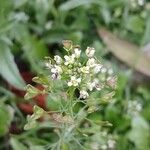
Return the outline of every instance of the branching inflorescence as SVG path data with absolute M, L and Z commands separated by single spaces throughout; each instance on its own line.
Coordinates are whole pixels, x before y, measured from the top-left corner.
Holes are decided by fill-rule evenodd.
M 59 107 L 54 111 L 46 111 L 41 108 L 37 106 L 34 107 L 34 113 L 27 118 L 28 122 L 25 126 L 25 129 L 29 129 L 33 127 L 37 124 L 36 120 L 42 117 L 47 114 L 51 116 L 52 122 L 57 123 L 58 126 L 61 126 L 65 124 L 65 126 L 61 132 L 64 136 L 66 132 L 74 133 L 76 130 L 78 133 L 82 133 L 82 129 L 79 128 L 84 121 L 88 124 L 95 124 L 94 122 L 92 123 L 88 118 L 88 114 L 93 113 L 100 110 L 102 104 L 110 101 L 114 95 L 114 90 L 116 87 L 116 75 L 115 77 L 112 68 L 106 68 L 95 56 L 95 49 L 91 47 L 87 47 L 85 53 L 81 53 L 80 47 L 73 45 L 72 41 L 67 40 L 62 42 L 66 53 L 65 57 L 60 57 L 59 55 L 55 55 L 53 59 L 49 57 L 46 57 L 45 65 L 48 71 L 48 75 L 45 75 L 38 77 L 33 78 L 33 81 L 43 86 L 43 90 L 41 91 L 30 85 L 27 86 L 27 92 L 24 99 L 29 99 L 35 96 L 40 93 L 41 94 L 48 94 L 46 95 L 56 94 L 57 100 Z M 51 103 L 51 97 L 47 100 Z M 80 105 L 77 108 L 76 105 L 78 104 Z M 66 129 L 66 125 L 67 127 L 67 132 Z M 108 124 L 108 122 L 104 122 Z

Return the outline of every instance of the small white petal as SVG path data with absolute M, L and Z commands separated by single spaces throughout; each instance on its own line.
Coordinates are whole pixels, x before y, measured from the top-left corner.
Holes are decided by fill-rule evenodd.
M 86 55 L 89 57 L 93 57 L 95 52 L 95 49 L 91 47 L 87 47 L 86 51 Z
M 51 62 L 47 62 L 46 61 L 45 66 L 50 69 L 52 67 Z
M 76 48 L 74 50 L 75 57 L 78 58 L 80 57 L 81 51 L 80 49 Z
M 107 150 L 107 145 L 102 145 L 101 148 L 103 150 Z
M 89 73 L 89 66 L 84 66 L 81 68 L 81 72 L 86 73 L 86 74 Z
M 111 149 L 114 149 L 115 147 L 116 141 L 114 140 L 109 139 L 107 143 L 108 143 L 108 147 Z
M 88 84 L 87 82 L 87 88 L 91 91 L 92 91 L 95 85 L 93 83 L 89 82 Z
M 71 76 L 71 80 L 76 80 L 76 77 L 75 76 Z
M 68 86 L 72 86 L 72 82 L 68 82 L 68 84 L 67 82 Z
M 101 73 L 106 73 L 107 69 L 103 67 L 101 70 Z
M 87 66 L 91 67 L 95 67 L 96 63 L 96 60 L 94 58 L 90 58 L 87 62 Z
M 82 90 L 80 92 L 80 97 L 79 98 L 87 99 L 85 98 L 89 97 L 89 94 L 86 92 L 88 91 Z
M 64 62 L 65 65 L 73 64 L 75 60 L 74 61 L 75 57 L 75 54 L 70 55 L 72 56 L 68 56 L 66 55 L 64 56 L 65 60 L 65 64 Z
M 54 60 L 55 60 L 57 64 L 61 64 L 62 62 L 62 58 L 60 56 L 56 55 L 54 56 Z
M 94 68 L 94 72 L 95 74 L 100 72 L 102 67 L 102 65 L 100 64 L 96 64 Z
M 77 81 L 79 84 L 81 82 L 81 78 L 78 78 Z
M 111 69 L 112 68 L 108 69 L 108 74 L 111 75 L 113 74 L 113 70 Z
M 56 73 L 57 72 L 56 68 L 52 68 L 51 71 L 52 73 Z

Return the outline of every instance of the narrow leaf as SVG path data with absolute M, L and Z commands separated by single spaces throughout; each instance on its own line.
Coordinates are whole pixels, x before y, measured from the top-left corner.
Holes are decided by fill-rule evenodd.
M 19 71 L 16 64 L 15 63 L 14 58 L 8 46 L 3 43 L 0 43 L 0 75 L 8 82 L 15 87 L 19 89 L 24 89 L 25 84 L 21 76 L 20 75 Z
M 15 138 L 11 138 L 10 140 L 10 144 L 11 144 L 13 150 L 27 150 L 27 147 L 25 145 Z

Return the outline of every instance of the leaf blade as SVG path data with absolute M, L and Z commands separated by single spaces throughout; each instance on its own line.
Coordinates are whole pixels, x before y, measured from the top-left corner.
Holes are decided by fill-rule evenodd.
M 16 64 L 15 64 L 13 55 L 12 54 L 8 46 L 5 44 L 1 42 L 0 45 L 0 67 L 1 65 L 0 70 L 0 75 L 9 83 L 15 87 L 20 89 L 24 89 L 25 85 L 25 84 L 20 74 Z

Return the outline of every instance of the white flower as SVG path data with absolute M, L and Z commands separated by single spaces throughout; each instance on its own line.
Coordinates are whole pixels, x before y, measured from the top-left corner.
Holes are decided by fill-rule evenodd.
M 88 82 L 87 84 L 87 88 L 91 91 L 94 89 L 95 85 L 96 84 L 92 82 Z
M 94 68 L 94 72 L 95 74 L 100 72 L 102 67 L 102 65 L 100 64 L 96 64 Z
M 57 73 L 53 74 L 52 73 L 51 77 L 53 80 L 60 79 L 61 79 L 61 75 Z
M 45 63 L 45 66 L 50 69 L 52 67 L 51 60 L 49 60 L 49 61 Z
M 107 145 L 103 144 L 102 146 L 101 144 L 101 149 L 103 150 L 107 150 Z
M 60 56 L 56 55 L 55 54 L 54 59 L 58 65 L 62 63 L 62 58 Z
M 95 49 L 92 47 L 87 47 L 86 51 L 86 55 L 89 57 L 93 57 L 95 52 Z
M 96 64 L 96 60 L 94 58 L 90 58 L 87 62 L 87 66 L 92 67 L 94 67 Z
M 89 72 L 89 66 L 82 66 L 84 67 L 80 68 L 81 72 L 88 74 Z
M 111 75 L 113 74 L 113 70 L 111 69 L 112 68 L 108 69 L 108 74 Z
M 103 67 L 102 69 L 101 67 L 101 73 L 106 73 L 107 71 L 107 69 Z
M 75 57 L 78 58 L 80 57 L 81 51 L 79 48 L 75 48 L 74 51 Z
M 62 68 L 59 66 L 55 65 L 51 70 L 51 73 L 56 74 L 61 74 L 62 72 Z
M 80 97 L 79 98 L 87 99 L 85 98 L 89 97 L 89 94 L 86 92 L 88 91 L 82 90 L 80 92 Z
M 65 65 L 73 64 L 75 60 L 75 54 L 70 55 L 72 56 L 68 56 L 66 55 L 64 56 L 65 60 L 65 64 L 64 62 Z
M 92 81 L 94 82 L 89 82 L 87 83 L 87 87 L 91 92 L 95 87 L 99 92 L 102 88 L 102 85 L 99 84 L 99 80 L 97 78 Z
M 81 78 L 76 78 L 75 76 L 71 76 L 71 80 L 68 82 L 68 86 L 79 86 L 77 85 L 81 82 Z
M 142 106 L 141 103 L 137 103 L 136 108 L 136 110 L 140 112 L 142 110 Z
M 107 143 L 108 143 L 108 147 L 111 149 L 114 149 L 115 147 L 116 141 L 114 140 L 109 139 Z
M 92 142 L 91 145 L 91 150 L 99 150 L 99 144 L 96 142 Z

